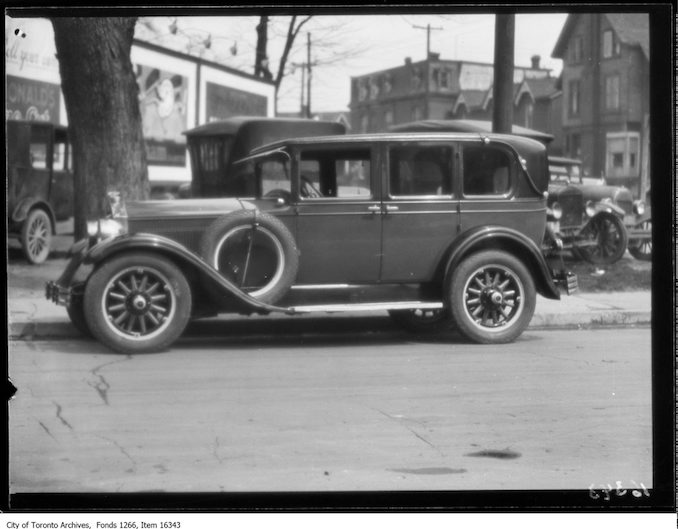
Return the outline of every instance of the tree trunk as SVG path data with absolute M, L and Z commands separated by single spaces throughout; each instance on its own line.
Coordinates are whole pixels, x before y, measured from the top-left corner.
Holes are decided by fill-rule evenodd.
M 107 213 L 107 191 L 119 191 L 123 199 L 142 199 L 147 197 L 149 189 L 146 158 L 138 98 L 138 89 L 130 56 L 136 19 L 122 17 L 72 18 L 52 18 L 62 87 L 69 124 L 69 132 L 73 147 L 75 230 L 76 240 L 86 235 L 86 220 L 100 218 Z

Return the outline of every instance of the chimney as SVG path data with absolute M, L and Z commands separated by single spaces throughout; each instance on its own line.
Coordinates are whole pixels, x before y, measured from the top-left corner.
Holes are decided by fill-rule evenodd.
M 405 63 L 406 65 L 410 65 L 412 61 L 410 56 L 405 58 Z
M 531 58 L 532 65 L 532 69 L 540 69 L 540 62 L 541 58 L 540 55 L 533 55 Z
M 431 60 L 436 61 L 440 59 L 440 53 L 434 52 L 429 52 L 428 58 Z

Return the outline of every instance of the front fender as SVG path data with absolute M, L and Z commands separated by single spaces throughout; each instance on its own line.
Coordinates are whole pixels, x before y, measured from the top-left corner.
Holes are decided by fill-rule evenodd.
M 509 251 L 524 262 L 528 268 L 535 276 L 535 284 L 539 293 L 543 296 L 550 299 L 560 299 L 560 293 L 554 282 L 552 275 L 541 249 L 530 239 L 518 231 L 500 226 L 482 226 L 470 230 L 459 237 L 449 252 L 445 269 L 445 291 L 447 291 L 451 280 L 451 273 L 466 256 L 476 251 L 493 248 Z
M 224 293 L 232 295 L 236 299 L 244 303 L 254 311 L 265 314 L 272 312 L 291 312 L 286 308 L 279 307 L 264 303 L 240 290 L 237 286 L 228 280 L 199 256 L 174 240 L 154 234 L 139 233 L 131 235 L 124 235 L 103 241 L 92 248 L 84 258 L 84 263 L 95 265 L 123 252 L 135 251 L 139 250 L 155 252 L 166 256 L 182 265 L 191 267 L 199 274 L 213 282 L 216 288 L 222 289 Z
M 622 208 L 615 204 L 608 202 L 598 202 L 594 204 L 594 209 L 595 213 L 604 212 L 611 213 L 615 214 L 623 219 L 625 212 Z

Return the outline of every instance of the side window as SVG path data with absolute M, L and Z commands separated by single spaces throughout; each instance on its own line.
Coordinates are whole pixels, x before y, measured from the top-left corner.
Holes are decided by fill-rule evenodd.
M 452 176 L 451 165 L 453 160 L 451 147 L 438 145 L 405 145 L 401 146 L 392 146 L 389 150 L 389 172 L 390 196 L 428 196 L 451 195 L 452 185 Z
M 321 149 L 313 148 L 301 152 L 299 167 L 300 181 L 299 186 L 301 199 L 308 199 L 326 198 L 333 199 L 368 199 L 372 197 L 371 184 L 371 152 L 369 148 L 350 149 L 346 148 L 325 148 Z
M 464 195 L 487 196 L 502 196 L 508 193 L 510 189 L 512 169 L 513 165 L 511 162 L 512 158 L 506 150 L 492 146 L 477 146 L 465 146 L 463 152 L 463 189 Z
M 48 152 L 50 141 L 50 130 L 41 127 L 37 127 L 31 129 L 31 137 L 29 149 L 31 167 L 39 169 L 43 169 L 48 168 Z

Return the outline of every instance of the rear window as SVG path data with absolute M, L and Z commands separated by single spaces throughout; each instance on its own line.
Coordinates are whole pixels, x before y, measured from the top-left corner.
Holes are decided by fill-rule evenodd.
M 463 193 L 467 196 L 504 196 L 510 191 L 512 176 L 515 171 L 515 165 L 512 156 L 505 150 L 497 146 L 489 145 L 465 145 L 463 151 Z

